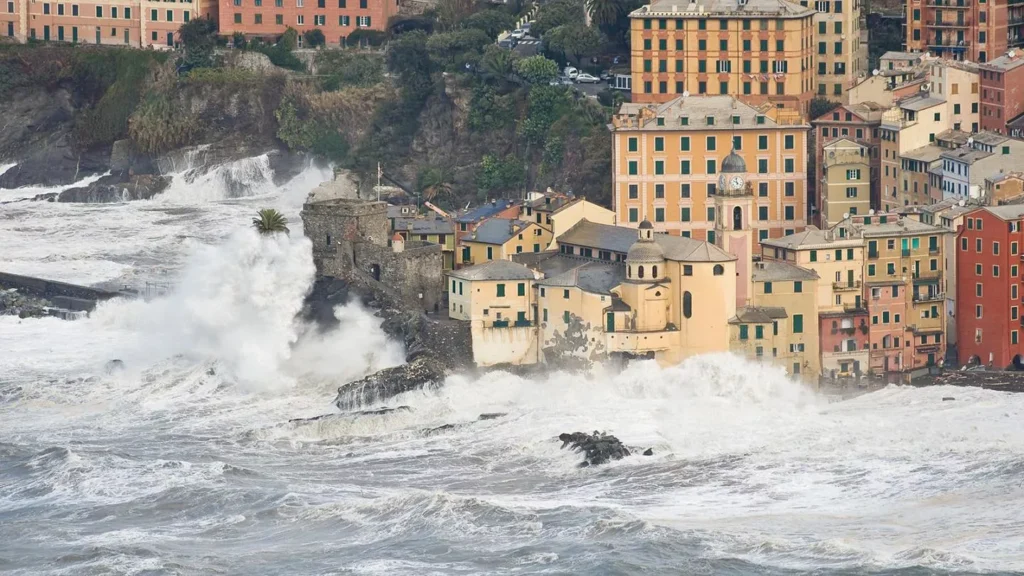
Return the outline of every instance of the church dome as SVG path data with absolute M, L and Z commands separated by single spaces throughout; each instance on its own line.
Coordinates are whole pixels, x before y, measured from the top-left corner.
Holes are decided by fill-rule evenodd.
M 721 173 L 746 173 L 747 170 L 744 159 L 733 150 L 722 162 L 721 167 Z
M 639 224 L 639 230 L 653 229 L 653 225 L 649 220 L 645 219 Z

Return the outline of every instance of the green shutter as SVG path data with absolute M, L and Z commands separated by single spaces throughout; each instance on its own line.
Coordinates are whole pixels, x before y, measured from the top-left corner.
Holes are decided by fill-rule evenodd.
M 525 283 L 518 283 L 517 288 L 517 295 L 520 296 L 525 296 Z
M 794 281 L 794 292 L 798 293 L 802 293 L 802 281 Z
M 758 339 L 763 339 L 763 326 L 757 325 L 759 326 L 755 326 L 755 338 Z
M 505 284 L 497 284 L 497 297 L 504 297 L 505 295 Z
M 742 340 L 747 340 L 748 338 L 748 326 L 746 325 L 740 325 L 739 328 L 739 339 Z
M 803 316 L 800 314 L 795 314 L 793 317 L 793 333 L 803 333 Z

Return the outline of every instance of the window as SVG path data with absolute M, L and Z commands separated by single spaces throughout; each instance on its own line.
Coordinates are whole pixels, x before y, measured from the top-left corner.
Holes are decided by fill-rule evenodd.
M 96 6 L 96 17 L 98 18 L 102 18 L 103 16 L 103 7 L 101 6 Z
M 680 218 L 682 222 L 689 222 L 691 218 L 691 209 L 688 207 L 682 207 L 680 210 Z
M 517 286 L 517 296 L 525 296 L 525 283 L 518 283 Z
M 638 222 L 638 208 L 629 208 L 628 214 L 629 222 L 633 223 Z
M 296 21 L 297 25 L 304 25 L 304 15 L 297 15 L 297 17 Z
M 713 174 L 717 173 L 716 166 L 716 160 L 712 159 L 708 159 L 706 163 L 707 174 Z
M 275 16 L 275 24 L 278 25 L 283 25 L 283 15 L 279 14 L 278 14 L 276 15 Z
M 758 185 L 758 197 L 768 197 L 768 182 L 759 182 Z
M 628 140 L 628 152 L 638 152 L 638 139 L 635 137 L 629 137 Z
M 803 333 L 803 314 L 793 314 L 793 333 Z
M 711 151 L 716 151 L 716 137 L 712 136 L 706 137 L 706 150 Z
M 758 159 L 758 173 L 762 174 L 766 174 L 769 172 L 768 165 L 768 159 L 763 159 Z
M 628 163 L 628 175 L 638 175 L 638 162 L 634 160 L 630 160 Z
M 793 158 L 788 158 L 784 160 L 784 172 L 791 173 L 795 170 L 794 166 L 795 162 Z
M 758 217 L 759 221 L 767 221 L 769 218 L 769 208 L 766 206 L 758 206 Z
M 505 295 L 505 284 L 501 283 L 500 283 L 498 284 L 497 285 L 497 297 L 504 297 Z
M 690 183 L 684 183 L 680 185 L 680 198 L 690 198 Z
M 748 326 L 742 323 L 739 327 L 739 340 L 748 340 Z
M 655 221 L 658 222 L 663 222 L 665 221 L 664 212 L 664 208 L 655 208 Z
M 682 160 L 680 163 L 680 173 L 684 175 L 690 174 L 691 169 L 691 165 L 689 160 Z
M 764 294 L 772 294 L 773 292 L 773 286 L 772 282 L 764 282 Z
M 795 220 L 795 206 L 784 206 L 785 214 L 785 220 Z
M 654 142 L 654 148 L 655 152 L 664 152 L 664 137 L 655 137 Z
M 655 160 L 654 165 L 654 171 L 656 175 L 664 175 L 664 160 Z
M 234 13 L 234 23 L 237 24 L 241 24 L 242 22 L 242 17 L 241 13 Z

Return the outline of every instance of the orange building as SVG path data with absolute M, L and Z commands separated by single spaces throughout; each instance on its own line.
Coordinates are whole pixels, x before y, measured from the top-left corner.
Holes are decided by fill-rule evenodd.
M 390 17 L 398 13 L 398 0 L 219 0 L 218 11 L 220 31 L 221 35 L 230 35 L 239 32 L 249 37 L 274 37 L 282 34 L 291 26 L 301 34 L 316 27 L 324 33 L 327 44 L 335 46 L 345 45 L 347 37 L 357 30 L 384 30 Z
M 752 228 L 758 241 L 785 236 L 802 230 L 806 225 L 807 201 L 808 126 L 798 111 L 765 106 L 754 108 L 728 95 L 680 97 L 662 104 L 624 104 L 612 120 L 613 199 L 617 220 L 622 226 L 638 226 L 643 219 L 651 220 L 656 231 L 715 242 L 715 195 L 721 186 L 725 159 L 733 152 L 743 159 L 754 198 Z
M 184 23 L 209 11 L 210 5 L 203 0 L 196 1 L 108 0 L 85 2 L 64 1 L 40 2 L 25 0 L 7 0 L 0 17 L 0 33 L 22 42 L 32 39 L 47 41 L 140 47 L 169 47 L 175 45 L 178 28 Z
M 813 55 L 815 10 L 786 0 L 727 0 L 705 3 L 687 3 L 674 0 L 657 0 L 631 13 L 631 36 L 632 103 L 665 102 L 686 93 L 693 94 L 736 95 L 746 103 L 759 104 L 767 101 L 804 111 L 816 88 Z

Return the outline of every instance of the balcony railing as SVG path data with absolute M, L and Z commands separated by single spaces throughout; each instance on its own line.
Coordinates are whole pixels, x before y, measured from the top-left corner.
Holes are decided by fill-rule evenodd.
M 935 246 L 936 247 L 929 247 L 928 251 L 930 256 L 931 255 L 937 255 L 940 251 L 939 247 Z
M 945 299 L 945 294 L 941 292 L 936 292 L 938 293 L 913 294 L 913 302 L 919 302 L 940 301 Z
M 909 249 L 902 249 L 901 252 L 901 256 L 904 257 L 909 257 L 911 254 L 911 250 Z
M 873 250 L 869 250 L 867 256 L 870 259 L 876 259 L 879 257 L 879 253 L 877 250 L 871 251 Z M 1024 259 L 1024 253 L 1022 253 L 1022 259 Z
M 958 20 L 954 22 L 946 21 L 927 21 L 925 22 L 927 26 L 941 28 L 966 28 L 971 26 L 971 22 L 967 20 Z
M 843 305 L 844 312 L 849 313 L 866 313 L 867 311 L 865 305 L 862 301 L 861 303 L 847 304 Z
M 926 0 L 925 5 L 944 8 L 949 8 L 966 9 L 971 7 L 966 0 Z
M 940 271 L 924 271 L 916 272 L 912 274 L 912 279 L 916 282 L 935 282 L 940 280 L 942 276 Z
M 945 39 L 943 40 L 933 40 L 928 43 L 928 47 L 967 49 L 970 45 L 970 41 L 964 40 Z
M 507 320 L 497 320 L 493 322 L 493 327 L 496 328 L 504 328 L 509 326 L 509 321 Z
M 833 282 L 833 290 L 838 291 L 844 291 L 859 290 L 862 285 L 861 281 L 847 281 L 843 282 Z

